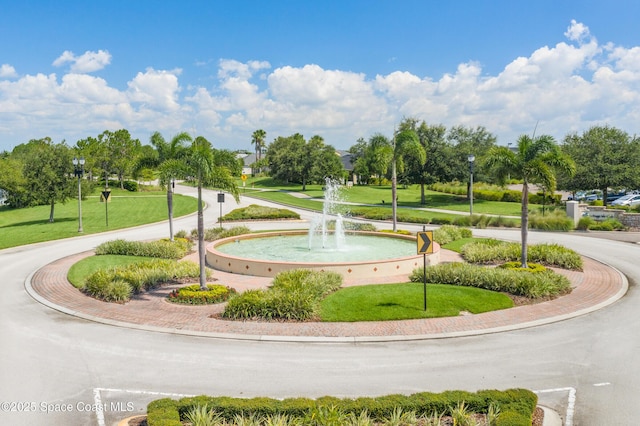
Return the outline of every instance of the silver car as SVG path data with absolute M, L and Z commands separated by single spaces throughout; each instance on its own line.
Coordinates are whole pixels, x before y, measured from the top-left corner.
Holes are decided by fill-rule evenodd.
M 628 194 L 626 195 L 621 197 L 615 200 L 610 203 L 611 206 L 634 206 L 640 204 L 640 194 Z

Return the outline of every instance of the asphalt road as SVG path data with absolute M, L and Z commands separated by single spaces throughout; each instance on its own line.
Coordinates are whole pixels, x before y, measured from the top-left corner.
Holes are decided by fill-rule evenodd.
M 630 279 L 630 290 L 623 299 L 603 310 L 567 321 L 539 327 L 482 336 L 422 341 L 347 344 L 258 342 L 203 338 L 139 331 L 93 323 L 53 311 L 30 298 L 23 287 L 28 276 L 42 266 L 67 255 L 94 248 L 100 242 L 116 238 L 147 239 L 167 236 L 167 223 L 99 235 L 93 235 L 0 251 L 0 274 L 2 286 L 0 304 L 0 425 L 113 425 L 121 418 L 145 412 L 146 403 L 158 397 L 203 394 L 245 397 L 258 396 L 280 397 L 333 395 L 350 397 L 454 389 L 468 390 L 521 387 L 538 391 L 542 402 L 555 408 L 573 425 L 636 425 L 638 399 L 640 395 L 640 324 L 637 307 L 640 300 L 636 284 L 640 278 L 640 246 L 629 242 L 568 233 L 530 232 L 530 242 L 556 242 L 603 261 L 623 271 Z M 211 207 L 205 214 L 207 227 L 214 226 L 219 211 L 215 192 L 204 192 Z M 474 230 L 475 235 L 519 240 L 519 230 Z M 196 228 L 195 215 L 176 221 L 175 230 Z M 236 208 L 229 196 L 222 212 Z M 254 228 L 266 228 L 274 225 L 262 222 Z M 243 199 L 243 206 L 256 201 Z M 302 227 L 298 222 L 289 227 Z

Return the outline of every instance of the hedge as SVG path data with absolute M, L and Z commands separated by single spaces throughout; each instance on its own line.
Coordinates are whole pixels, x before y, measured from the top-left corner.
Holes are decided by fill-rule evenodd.
M 390 417 L 399 407 L 403 411 L 413 411 L 419 416 L 450 412 L 452 408 L 463 402 L 470 412 L 486 414 L 490 405 L 498 406 L 500 413 L 495 424 L 503 426 L 530 426 L 537 403 L 537 394 L 525 389 L 509 389 L 504 391 L 494 390 L 482 390 L 474 393 L 463 391 L 448 391 L 441 393 L 422 392 L 409 395 L 396 394 L 377 397 L 365 397 L 353 399 L 328 396 L 322 397 L 315 400 L 307 398 L 289 398 L 281 400 L 263 397 L 253 398 L 243 398 L 200 396 L 183 398 L 178 401 L 166 398 L 153 401 L 147 406 L 147 426 L 181 426 L 180 419 L 184 419 L 187 412 L 195 407 L 207 406 L 228 421 L 233 420 L 236 415 L 248 416 L 253 415 L 258 417 L 279 414 L 302 418 L 315 410 L 328 407 L 336 409 L 345 414 L 366 412 L 373 418 L 381 419 Z

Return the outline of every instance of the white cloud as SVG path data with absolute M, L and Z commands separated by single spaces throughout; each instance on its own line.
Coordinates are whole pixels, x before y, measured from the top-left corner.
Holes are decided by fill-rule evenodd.
M 78 139 L 96 135 L 107 129 L 126 128 L 143 141 L 155 130 L 172 134 L 184 130 L 203 135 L 219 147 L 250 149 L 250 134 L 259 127 L 267 131 L 268 139 L 299 132 L 309 137 L 317 133 L 338 148 L 348 148 L 360 137 L 367 138 L 378 131 L 388 135 L 403 117 L 413 117 L 431 124 L 483 126 L 498 136 L 499 143 L 513 142 L 521 133 L 530 133 L 538 121 L 538 134 L 550 134 L 561 140 L 568 132 L 587 130 L 591 125 L 607 124 L 618 127 L 632 134 L 640 134 L 640 46 L 624 47 L 609 43 L 600 45 L 584 24 L 573 21 L 565 34 L 566 39 L 552 46 L 543 46 L 522 57 L 515 58 L 495 75 L 487 75 L 477 62 L 464 63 L 438 78 L 418 76 L 403 70 L 373 77 L 357 72 L 325 69 L 315 63 L 297 67 L 286 65 L 274 68 L 266 61 L 220 60 L 211 86 L 183 85 L 181 69 L 163 70 L 149 68 L 132 76 L 125 90 L 116 89 L 108 80 L 85 74 L 109 64 L 111 57 L 106 51 L 88 52 L 80 56 L 65 52 L 53 62 L 56 67 L 71 63 L 70 70 L 59 77 L 55 74 L 17 75 L 12 65 L 2 65 L 0 70 L 0 151 L 8 143 L 21 143 L 47 134 L 57 140 L 66 139 L 72 144 Z
M 14 67 L 8 64 L 4 64 L 0 65 L 0 78 L 8 78 L 17 77 L 17 74 Z
M 111 62 L 111 56 L 108 51 L 99 50 L 96 52 L 86 51 L 82 56 L 76 56 L 72 51 L 66 51 L 51 64 L 57 66 L 61 66 L 67 63 L 71 63 L 70 71 L 76 73 L 87 73 L 97 71 L 102 69 Z

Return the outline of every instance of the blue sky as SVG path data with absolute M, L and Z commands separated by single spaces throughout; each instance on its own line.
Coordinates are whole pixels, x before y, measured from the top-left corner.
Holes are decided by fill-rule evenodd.
M 8 150 L 33 138 L 49 137 L 73 145 L 79 139 L 124 127 L 145 144 L 155 130 L 169 138 L 182 130 L 207 137 L 217 148 L 251 149 L 250 134 L 260 128 L 267 132 L 267 141 L 298 132 L 309 138 L 317 133 L 336 148 L 346 149 L 362 137 L 366 139 L 378 131 L 389 136 L 402 117 L 414 117 L 431 124 L 484 126 L 505 145 L 538 125 L 536 132 L 554 135 L 559 141 L 569 132 L 582 132 L 594 125 L 612 125 L 633 134 L 640 133 L 640 33 L 637 29 L 640 2 L 628 0 L 492 1 L 367 0 L 283 1 L 158 1 L 0 0 L 0 150 Z

